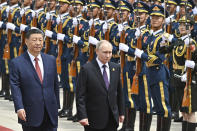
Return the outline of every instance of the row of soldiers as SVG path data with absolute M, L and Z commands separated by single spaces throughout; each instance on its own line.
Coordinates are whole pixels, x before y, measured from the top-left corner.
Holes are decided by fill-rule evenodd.
M 0 20 L 0 67 L 3 80 L 2 83 L 2 90 L 0 94 L 6 98 L 11 100 L 9 88 L 9 61 L 18 56 L 26 50 L 25 42 L 24 38 L 27 31 L 32 28 L 40 28 L 45 34 L 45 44 L 42 52 L 55 56 L 57 59 L 57 71 L 59 75 L 60 84 L 63 88 L 63 105 L 62 109 L 59 113 L 59 117 L 67 117 L 67 119 L 77 121 L 77 117 L 72 115 L 72 111 L 75 91 L 77 78 L 81 66 L 88 61 L 90 61 L 96 57 L 95 51 L 95 47 L 98 41 L 105 39 L 111 42 L 113 46 L 113 53 L 111 61 L 121 64 L 121 77 L 125 99 L 125 119 L 121 131 L 130 131 L 134 130 L 136 111 L 140 111 L 140 131 L 149 131 L 151 124 L 153 111 L 152 104 L 152 100 L 157 116 L 157 131 L 170 131 L 172 112 L 178 112 L 181 110 L 183 116 L 182 131 L 195 131 L 195 115 L 194 113 L 197 109 L 197 104 L 195 104 L 196 82 L 195 76 L 196 68 L 195 64 L 197 60 L 195 47 L 197 38 L 196 34 L 197 26 L 195 19 L 197 11 L 193 0 L 166 0 L 165 2 L 161 0 L 155 0 L 151 1 L 147 0 L 142 1 L 138 0 L 120 0 L 116 1 L 112 0 L 49 0 L 1 0 L 0 11 L 1 9 Z M 182 105 L 183 96 L 187 100 L 186 105 Z

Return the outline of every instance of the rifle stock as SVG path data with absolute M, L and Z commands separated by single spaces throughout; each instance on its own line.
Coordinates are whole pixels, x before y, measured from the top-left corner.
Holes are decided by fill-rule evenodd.
M 45 51 L 43 52 L 47 54 L 49 52 L 50 46 L 50 38 L 48 37 L 46 37 L 45 42 Z M 46 29 L 49 30 L 51 30 L 51 26 L 52 24 L 51 20 L 48 20 Z
M 58 55 L 56 59 L 57 71 L 58 74 L 61 74 L 61 56 L 63 52 L 63 41 L 59 40 L 58 41 Z M 58 33 L 62 33 L 62 22 L 60 22 L 58 26 Z
M 4 52 L 3 57 L 4 60 L 9 60 L 10 58 L 10 47 L 12 36 L 12 30 L 8 29 L 7 36 L 7 42 L 4 48 Z M 8 17 L 8 22 L 12 22 L 12 16 L 10 11 L 9 10 Z
M 139 78 L 138 77 L 141 71 L 141 59 L 140 58 L 136 58 L 136 72 L 133 78 L 133 80 L 131 92 L 133 94 L 138 94 L 139 92 Z M 137 40 L 137 47 L 138 49 L 142 49 L 142 42 L 141 44 L 142 40 L 141 34 Z
M 121 77 L 122 87 L 124 84 L 124 76 L 123 71 L 125 63 L 125 53 L 122 51 L 120 51 L 120 61 L 121 73 Z M 125 31 L 124 29 L 121 33 L 120 39 L 120 43 L 125 43 Z
M 19 48 L 19 51 L 18 56 L 19 56 L 24 52 L 23 48 L 25 44 L 25 31 L 22 31 L 21 40 L 21 44 Z M 22 24 L 26 24 L 26 18 L 25 13 L 22 17 Z
M 91 61 L 94 57 L 95 48 L 94 47 L 91 43 L 89 46 L 89 56 L 88 61 Z M 93 23 L 90 30 L 90 34 L 93 38 L 95 36 L 95 32 L 94 23 Z
M 76 61 L 79 54 L 79 49 L 77 45 L 78 44 L 74 44 L 74 54 L 73 59 L 71 63 L 69 74 L 70 76 L 75 77 L 76 77 L 77 73 L 77 66 Z M 79 25 L 77 25 L 76 27 L 75 25 L 74 34 L 74 35 L 78 36 L 79 34 Z
M 191 73 L 192 72 L 191 68 L 187 68 L 187 73 L 186 71 L 187 75 L 187 79 L 186 84 L 184 91 L 184 94 L 182 103 L 182 107 L 190 107 L 191 99 L 190 97 L 191 93 L 191 80 L 192 82 Z M 185 59 L 190 60 L 191 60 L 191 51 L 189 46 L 188 45 L 186 52 L 186 56 L 187 58 Z

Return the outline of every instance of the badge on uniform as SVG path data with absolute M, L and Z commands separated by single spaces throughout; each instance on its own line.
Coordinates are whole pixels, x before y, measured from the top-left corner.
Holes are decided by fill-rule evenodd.
M 112 71 L 115 71 L 115 68 L 112 68 Z

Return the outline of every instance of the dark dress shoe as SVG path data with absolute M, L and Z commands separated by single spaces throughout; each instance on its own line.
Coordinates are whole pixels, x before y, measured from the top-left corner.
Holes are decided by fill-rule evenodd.
M 69 110 L 61 110 L 59 113 L 59 117 L 61 118 L 66 117 L 68 117 L 69 113 Z
M 73 121 L 74 122 L 78 122 L 79 121 L 77 115 L 74 115 L 73 118 L 72 122 Z
M 183 117 L 178 118 L 174 119 L 174 122 L 182 122 L 183 121 Z
M 6 93 L 5 92 L 3 89 L 1 92 L 0 90 L 0 97 L 4 97 Z

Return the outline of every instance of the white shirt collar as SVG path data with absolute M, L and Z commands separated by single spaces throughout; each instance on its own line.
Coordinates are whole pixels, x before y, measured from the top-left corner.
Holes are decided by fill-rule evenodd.
M 4 3 L 0 4 L 0 7 L 2 7 L 8 4 L 6 3 L 8 2 L 2 2 Z
M 69 15 L 69 13 L 67 12 L 62 14 L 61 13 L 61 18 L 62 18 Z
M 33 59 L 35 59 L 35 55 L 34 57 L 29 51 L 27 51 L 29 55 L 32 62 L 36 61 Z M 39 60 L 39 61 L 42 60 L 41 55 L 40 53 L 37 57 Z
M 101 70 L 103 67 L 102 66 L 104 65 L 98 58 L 98 56 L 96 59 Z M 109 68 L 109 64 L 107 63 L 105 64 L 107 68 Z
M 162 29 L 158 30 L 154 32 L 153 30 L 150 30 L 150 33 L 154 35 L 155 35 L 162 31 Z
M 26 6 L 25 8 L 24 6 L 24 10 L 30 9 L 30 6 Z
M 183 40 L 184 40 L 190 36 L 190 33 L 189 35 L 185 35 L 180 38 Z
M 12 10 L 18 6 L 18 4 L 14 4 L 16 5 L 13 5 L 10 7 L 11 9 Z
M 55 13 L 55 10 L 53 10 L 48 13 L 52 14 Z
M 146 25 L 142 25 L 141 27 L 140 25 L 140 30 L 143 30 L 141 29 L 146 28 Z
M 38 9 L 34 12 L 38 13 L 44 10 L 44 8 L 39 8 L 41 9 Z
M 113 19 L 115 18 L 110 18 L 112 19 L 108 19 L 107 22 L 108 23 L 115 20 Z
M 79 14 L 79 15 L 75 17 L 78 19 L 82 17 L 82 14 Z
M 97 19 L 94 19 L 94 23 L 95 22 L 99 21 L 99 18 L 95 18 Z

